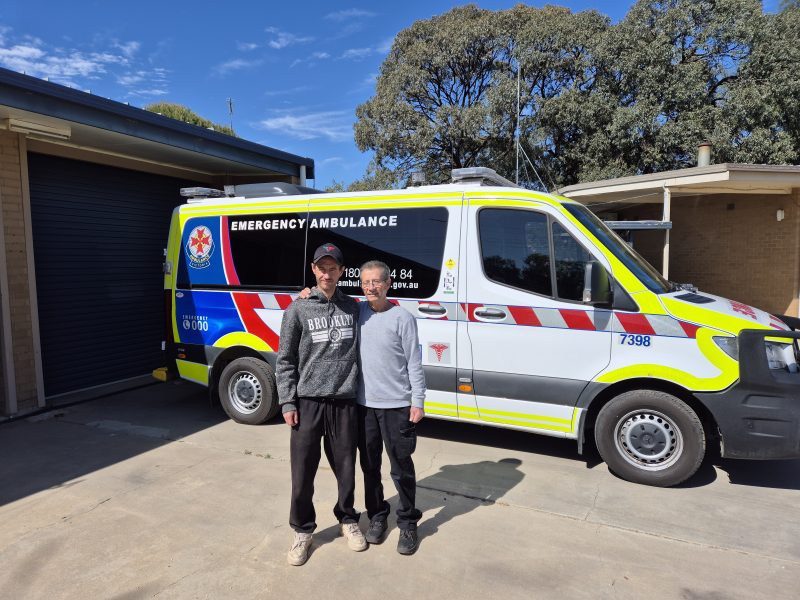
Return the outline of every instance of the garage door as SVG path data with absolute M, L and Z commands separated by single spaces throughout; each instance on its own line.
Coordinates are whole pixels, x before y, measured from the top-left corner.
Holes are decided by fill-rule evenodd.
M 45 395 L 52 396 L 143 375 L 162 365 L 161 341 L 163 337 L 163 280 L 161 270 L 171 211 L 180 201 L 179 188 L 191 184 L 177 179 L 45 155 L 30 153 L 28 158 L 34 249 Z

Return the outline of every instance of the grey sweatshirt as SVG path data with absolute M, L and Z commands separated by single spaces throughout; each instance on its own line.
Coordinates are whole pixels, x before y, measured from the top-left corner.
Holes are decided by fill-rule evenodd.
M 310 296 L 305 300 L 297 299 L 286 309 L 282 321 L 276 367 L 276 373 L 279 402 L 284 413 L 295 410 L 297 397 L 320 398 L 355 398 L 357 390 L 358 316 L 358 303 L 337 288 L 330 302 L 318 288 L 313 288 Z
M 358 384 L 357 403 L 374 408 L 397 408 L 410 405 L 423 408 L 426 386 L 421 360 L 416 319 L 407 311 L 394 305 L 382 312 L 374 312 L 366 301 L 359 304 L 360 347 L 359 352 L 361 374 Z

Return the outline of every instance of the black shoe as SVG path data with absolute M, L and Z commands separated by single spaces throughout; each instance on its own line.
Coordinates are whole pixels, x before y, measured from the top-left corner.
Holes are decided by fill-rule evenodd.
M 417 551 L 418 545 L 418 537 L 416 529 L 406 529 L 404 530 L 400 530 L 400 534 L 397 547 L 398 554 L 406 555 L 410 555 Z
M 370 521 L 368 530 L 365 535 L 366 541 L 370 544 L 381 544 L 383 536 L 387 529 L 387 522 L 384 520 L 373 520 Z

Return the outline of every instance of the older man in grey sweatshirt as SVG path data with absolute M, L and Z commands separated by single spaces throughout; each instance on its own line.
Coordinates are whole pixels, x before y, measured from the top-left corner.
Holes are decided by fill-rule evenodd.
M 390 507 L 385 499 L 380 475 L 382 454 L 385 445 L 391 468 L 390 473 L 398 493 L 397 523 L 400 530 L 397 551 L 402 554 L 413 554 L 418 546 L 417 525 L 422 513 L 415 507 L 416 478 L 412 455 L 416 446 L 416 425 L 424 416 L 423 408 L 426 386 L 421 361 L 416 320 L 410 313 L 388 301 L 387 296 L 391 283 L 389 266 L 379 261 L 369 261 L 360 268 L 361 285 L 367 300 L 359 304 L 359 354 L 361 374 L 358 381 L 359 443 L 360 464 L 364 475 L 365 501 L 370 522 L 366 537 L 369 543 L 380 543 L 387 528 L 387 519 Z

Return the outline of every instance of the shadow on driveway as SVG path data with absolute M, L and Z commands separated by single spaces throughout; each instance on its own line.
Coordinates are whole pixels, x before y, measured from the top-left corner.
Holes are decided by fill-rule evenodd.
M 515 451 L 556 457 L 585 463 L 587 469 L 591 469 L 603 463 L 593 443 L 584 444 L 583 454 L 579 454 L 575 440 L 554 437 L 469 423 L 455 422 L 426 418 L 417 427 L 418 434 L 425 437 L 463 443 L 477 444 Z M 678 487 L 685 488 L 702 487 L 710 484 L 725 472 L 732 484 L 769 488 L 800 490 L 800 460 L 765 460 L 761 461 L 721 459 L 718 450 L 709 449 L 708 455 L 696 474 Z

